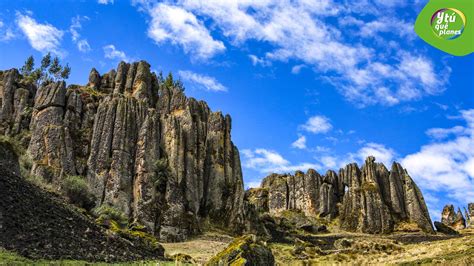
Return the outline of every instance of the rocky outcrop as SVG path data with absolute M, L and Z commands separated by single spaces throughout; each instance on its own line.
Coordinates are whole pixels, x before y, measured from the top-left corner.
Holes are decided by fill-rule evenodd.
M 466 221 L 462 213 L 460 207 L 456 213 L 453 205 L 446 205 L 443 209 L 441 216 L 441 222 L 445 225 L 449 226 L 457 230 L 465 229 L 466 227 Z
M 459 208 L 455 216 L 454 222 L 452 226 L 454 229 L 458 230 L 465 229 L 466 227 L 466 221 L 462 213 L 460 208 Z
M 355 164 L 350 164 L 339 170 L 339 174 L 333 171 L 328 171 L 324 176 L 311 169 L 305 174 L 298 171 L 295 175 L 283 174 L 272 174 L 263 180 L 260 188 L 266 191 L 268 197 L 253 197 L 252 203 L 258 209 L 262 209 L 261 206 L 268 206 L 269 212 L 276 215 L 286 210 L 301 210 L 307 215 L 323 217 L 328 219 L 339 218 L 341 228 L 349 231 L 369 233 L 389 233 L 398 229 L 400 224 L 413 224 L 419 229 L 430 233 L 434 232 L 429 214 L 421 192 L 407 172 L 400 164 L 394 162 L 390 171 L 381 163 L 376 163 L 374 157 L 368 157 L 361 169 Z
M 451 227 L 441 222 L 435 221 L 434 224 L 437 231 L 438 232 L 449 235 L 459 235 L 459 232 L 455 230 Z
M 268 191 L 268 206 L 270 213 L 274 214 L 286 210 L 301 210 L 310 215 L 315 215 L 333 217 L 337 214 L 336 205 L 340 200 L 343 190 L 335 172 L 329 171 L 323 176 L 311 169 L 305 174 L 299 170 L 293 175 L 283 174 L 285 175 L 273 174 L 265 178 L 262 182 L 261 187 Z
M 210 266 L 231 265 L 259 265 L 263 266 L 275 264 L 275 260 L 271 250 L 262 242 L 258 241 L 255 235 L 246 235 L 236 239 L 231 243 L 229 244 L 227 248 L 220 252 L 208 261 L 206 265 Z
M 121 62 L 115 69 L 101 76 L 95 68 L 90 71 L 88 84 L 84 86 L 72 85 L 66 88 L 65 82 L 55 82 L 42 86 L 36 91 L 34 84 L 28 90 L 17 70 L 0 72 L 0 130 L 6 134 L 17 136 L 27 132 L 31 137 L 27 150 L 33 162 L 30 174 L 43 177 L 54 184 L 60 185 L 62 179 L 68 175 L 84 175 L 97 199 L 97 205 L 108 204 L 121 210 L 130 220 L 144 225 L 164 241 L 180 241 L 201 230 L 200 225 L 208 222 L 233 231 L 241 230 L 243 223 L 243 184 L 239 153 L 231 140 L 231 118 L 218 112 L 212 112 L 205 102 L 186 97 L 181 89 L 166 85 L 150 70 L 150 65 L 144 61 L 129 63 Z
M 454 223 L 456 212 L 455 214 L 454 206 L 452 205 L 445 205 L 442 211 L 441 218 L 441 222 L 446 225 L 450 226 Z
M 465 209 L 466 222 L 466 226 L 469 228 L 474 228 L 474 203 L 469 203 L 467 209 Z
M 21 80 L 17 68 L 5 71 L 0 71 L 0 134 L 11 135 L 19 134 L 22 130 L 27 129 L 30 122 L 33 100 L 36 90 L 35 86 L 24 82 Z

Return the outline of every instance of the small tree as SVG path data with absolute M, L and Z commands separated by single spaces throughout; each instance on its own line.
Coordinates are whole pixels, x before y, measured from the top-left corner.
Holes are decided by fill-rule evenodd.
M 67 198 L 70 203 L 87 210 L 90 211 L 95 205 L 96 198 L 94 194 L 90 191 L 86 181 L 83 177 L 79 176 L 67 176 L 62 182 L 62 192 Z
M 71 71 L 71 69 L 67 63 L 64 67 L 60 64 L 60 61 L 58 57 L 54 57 L 53 60 L 50 52 L 42 58 L 40 67 L 34 70 L 34 58 L 31 56 L 26 59 L 24 66 L 20 70 L 23 77 L 27 80 L 32 83 L 36 83 L 37 86 L 48 83 L 56 81 L 64 80 L 68 79 Z
M 25 62 L 25 63 L 21 69 L 20 68 L 20 72 L 23 76 L 27 76 L 31 75 L 34 69 L 34 60 L 33 56 L 29 56 Z
M 163 77 L 162 72 L 160 72 L 158 79 L 166 87 L 171 89 L 172 88 L 176 88 L 182 90 L 180 91 L 184 91 L 185 89 L 184 85 L 180 79 L 176 80 L 174 78 L 171 72 L 169 72 L 169 73 L 165 79 Z
M 51 62 L 51 54 L 49 53 L 47 54 L 42 58 L 41 65 L 41 69 L 45 70 L 46 69 L 50 66 Z

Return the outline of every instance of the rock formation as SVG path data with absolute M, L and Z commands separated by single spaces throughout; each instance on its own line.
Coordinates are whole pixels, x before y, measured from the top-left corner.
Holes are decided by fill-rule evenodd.
M 33 162 L 30 174 L 42 177 L 54 184 L 59 184 L 66 175 L 80 175 L 87 178 L 89 186 L 98 199 L 97 205 L 108 204 L 119 209 L 127 215 L 129 219 L 145 225 L 164 241 L 179 241 L 200 230 L 200 224 L 205 221 L 233 230 L 239 230 L 243 222 L 243 184 L 239 153 L 231 140 L 231 116 L 224 116 L 219 112 L 212 112 L 205 102 L 186 97 L 181 89 L 165 85 L 150 69 L 150 65 L 144 61 L 129 63 L 120 62 L 117 69 L 101 75 L 93 68 L 90 73 L 88 84 L 84 86 L 72 85 L 68 86 L 63 82 L 55 82 L 39 87 L 25 83 L 16 69 L 0 72 L 0 133 L 15 136 L 26 136 L 24 142 L 28 143 L 27 151 Z
M 441 222 L 446 225 L 451 226 L 454 222 L 456 213 L 455 213 L 453 205 L 445 205 L 442 211 L 441 218 Z
M 23 130 L 28 128 L 30 122 L 31 114 L 36 88 L 34 85 L 28 84 L 20 80 L 20 76 L 17 69 L 13 69 L 6 71 L 0 71 L 0 134 L 7 134 L 11 135 L 18 134 Z
M 469 203 L 467 209 L 465 209 L 466 220 L 466 226 L 470 228 L 474 228 L 474 203 Z
M 315 170 L 309 169 L 306 174 L 298 171 L 295 175 L 283 174 L 271 174 L 263 180 L 260 188 L 250 202 L 259 210 L 264 210 L 268 208 L 270 213 L 277 215 L 285 210 L 300 210 L 309 215 L 314 215 L 331 219 L 339 216 L 341 228 L 351 231 L 370 233 L 389 233 L 397 229 L 398 225 L 405 223 L 413 224 L 423 231 L 432 233 L 433 229 L 428 211 L 421 192 L 406 171 L 400 164 L 394 162 L 389 172 L 382 163 L 376 163 L 374 157 L 368 157 L 361 169 L 355 164 L 350 164 L 339 170 L 339 174 L 333 171 L 329 171 L 324 175 L 320 175 Z M 268 195 L 263 197 L 256 195 Z
M 217 254 L 209 260 L 206 264 L 208 266 L 233 265 L 247 265 L 245 266 L 255 265 L 268 266 L 275 265 L 275 260 L 273 255 L 271 249 L 266 246 L 264 242 L 258 241 L 255 235 L 245 235 L 236 239 L 231 243 L 222 251 Z
M 455 230 L 451 227 L 441 222 L 435 221 L 434 224 L 437 231 L 438 232 L 449 235 L 459 235 L 459 232 Z
M 446 205 L 443 209 L 441 216 L 441 222 L 445 225 L 449 226 L 457 230 L 465 229 L 466 227 L 466 221 L 462 213 L 460 207 L 456 213 L 453 205 Z
M 32 159 L 30 175 L 39 176 L 59 188 L 66 176 L 77 175 L 84 177 L 97 200 L 96 205 L 111 205 L 124 213 L 131 223 L 141 224 L 163 241 L 181 241 L 201 230 L 204 223 L 237 232 L 255 227 L 268 231 L 257 219 L 259 213 L 278 214 L 286 210 L 301 210 L 304 214 L 329 219 L 339 218 L 343 229 L 351 231 L 371 233 L 390 233 L 401 223 L 409 223 L 426 232 L 433 232 L 430 218 L 420 190 L 400 164 L 394 163 L 390 171 L 370 156 L 361 168 L 351 163 L 337 172 L 329 170 L 323 176 L 311 169 L 305 173 L 298 171 L 293 175 L 272 174 L 263 180 L 261 188 L 244 193 L 239 153 L 231 139 L 231 118 L 210 110 L 205 102 L 186 97 L 181 89 L 165 83 L 150 71 L 150 65 L 144 61 L 129 64 L 121 62 L 116 69 L 102 75 L 95 69 L 90 70 L 88 84 L 66 86 L 65 82 L 52 82 L 38 88 L 24 79 L 16 69 L 0 72 L 0 134 L 16 137 L 27 151 L 26 156 Z

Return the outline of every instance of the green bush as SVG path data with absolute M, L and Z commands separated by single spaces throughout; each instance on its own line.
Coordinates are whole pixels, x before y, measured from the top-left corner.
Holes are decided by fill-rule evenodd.
M 107 204 L 104 204 L 98 207 L 97 207 L 92 210 L 93 215 L 96 217 L 96 221 L 100 224 L 113 225 L 115 226 L 115 222 L 117 227 L 121 228 L 125 228 L 128 224 L 128 220 L 126 216 L 119 210 Z
M 96 198 L 94 194 L 91 193 L 87 184 L 83 177 L 79 176 L 67 176 L 63 181 L 61 185 L 63 193 L 67 198 L 70 203 L 87 210 L 91 210 L 95 205 Z

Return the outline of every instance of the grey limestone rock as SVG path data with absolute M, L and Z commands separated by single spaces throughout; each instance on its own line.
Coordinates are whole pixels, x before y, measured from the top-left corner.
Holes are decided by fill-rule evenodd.
M 390 171 L 381 163 L 376 163 L 374 157 L 368 157 L 361 169 L 355 164 L 350 164 L 339 170 L 339 174 L 333 171 L 327 171 L 325 175 L 319 175 L 316 171 L 311 169 L 305 174 L 298 171 L 295 175 L 285 174 L 272 174 L 263 179 L 260 189 L 264 189 L 268 195 L 267 197 L 255 197 L 247 201 L 255 206 L 268 206 L 269 213 L 276 215 L 286 210 L 301 210 L 307 215 L 313 215 L 328 219 L 339 218 L 341 228 L 350 231 L 369 233 L 389 233 L 397 230 L 397 226 L 403 223 L 413 224 L 419 229 L 430 233 L 434 232 L 429 214 L 421 192 L 401 164 L 394 162 Z
M 33 160 L 32 174 L 44 177 L 57 185 L 65 175 L 81 175 L 87 178 L 88 184 L 98 200 L 96 205 L 109 204 L 120 210 L 132 221 L 142 224 L 166 241 L 180 241 L 199 231 L 204 223 L 211 223 L 233 231 L 240 231 L 244 223 L 243 200 L 244 194 L 239 152 L 231 140 L 231 117 L 218 112 L 212 112 L 205 102 L 186 97 L 181 89 L 167 86 L 161 83 L 145 61 L 131 63 L 121 62 L 116 69 L 102 75 L 95 69 L 91 69 L 86 86 L 71 85 L 66 88 L 65 82 L 53 82 L 36 89 L 25 84 L 16 69 L 0 72 L 0 132 L 7 134 L 18 134 L 22 130 L 32 132 L 27 151 Z

